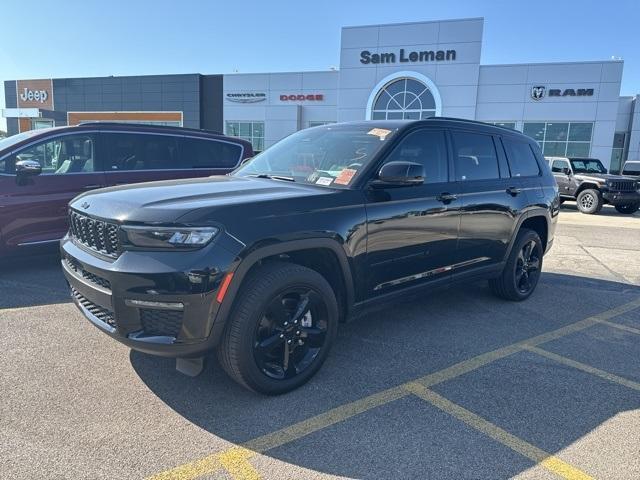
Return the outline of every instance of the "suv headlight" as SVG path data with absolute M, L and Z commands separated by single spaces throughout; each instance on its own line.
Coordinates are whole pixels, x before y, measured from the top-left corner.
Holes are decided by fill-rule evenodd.
M 170 249 L 178 249 L 183 248 L 188 249 L 201 248 L 210 242 L 220 230 L 215 227 L 154 227 L 122 226 L 121 228 L 125 235 L 127 243 L 136 247 Z

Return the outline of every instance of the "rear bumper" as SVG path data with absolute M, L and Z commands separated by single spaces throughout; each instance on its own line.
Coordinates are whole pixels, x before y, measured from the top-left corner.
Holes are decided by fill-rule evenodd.
M 602 193 L 602 197 L 611 205 L 623 205 L 627 204 L 640 203 L 640 192 L 624 192 L 606 191 Z
M 88 252 L 68 238 L 61 240 L 62 269 L 71 291 L 72 298 L 85 317 L 100 330 L 133 349 L 156 355 L 171 357 L 187 357 L 198 356 L 213 348 L 217 340 L 210 334 L 220 306 L 215 297 L 223 279 L 236 257 L 215 242 L 201 250 L 186 252 L 125 252 L 116 260 L 104 259 Z

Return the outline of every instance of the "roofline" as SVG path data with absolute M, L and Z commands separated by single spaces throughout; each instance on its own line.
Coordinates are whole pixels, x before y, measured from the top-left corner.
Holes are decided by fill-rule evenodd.
M 480 67 L 489 67 L 504 66 L 506 67 L 523 66 L 554 65 L 560 65 L 567 64 L 571 65 L 578 64 L 590 64 L 613 63 L 624 63 L 624 60 L 610 60 L 598 60 L 576 61 L 567 61 L 545 62 L 518 63 L 491 64 L 480 64 Z
M 341 27 L 342 30 L 347 29 L 363 28 L 367 28 L 385 26 L 393 26 L 412 25 L 419 24 L 442 23 L 460 22 L 465 21 L 480 20 L 484 21 L 484 17 L 468 17 L 464 18 L 449 19 L 439 20 L 415 21 L 406 22 L 394 23 L 371 24 L 365 25 L 350 25 Z

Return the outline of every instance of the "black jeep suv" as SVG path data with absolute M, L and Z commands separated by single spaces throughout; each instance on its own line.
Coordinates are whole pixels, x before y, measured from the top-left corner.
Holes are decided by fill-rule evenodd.
M 634 214 L 640 207 L 640 192 L 638 192 L 638 181 L 632 177 L 608 174 L 606 169 L 598 159 L 587 158 L 547 157 L 553 174 L 558 184 L 561 200 L 575 200 L 579 211 L 586 214 L 594 214 L 600 212 L 604 204 L 612 204 L 618 212 L 625 214 Z
M 291 135 L 226 176 L 115 187 L 81 195 L 70 203 L 70 232 L 61 242 L 62 265 L 77 306 L 94 325 L 131 348 L 153 354 L 178 358 L 177 369 L 189 374 L 200 373 L 204 354 L 214 348 L 225 371 L 245 387 L 268 394 L 282 393 L 302 385 L 321 367 L 335 338 L 339 321 L 366 306 L 392 302 L 395 297 L 423 287 L 449 286 L 455 281 L 485 278 L 498 296 L 509 300 L 522 301 L 532 294 L 541 275 L 543 256 L 552 245 L 559 207 L 558 187 L 535 141 L 515 131 L 471 121 L 435 118 L 418 121 L 379 121 L 338 124 L 307 129 Z

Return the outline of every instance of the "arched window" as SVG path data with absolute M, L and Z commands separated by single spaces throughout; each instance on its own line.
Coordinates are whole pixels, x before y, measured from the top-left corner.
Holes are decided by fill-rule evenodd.
M 436 115 L 436 103 L 433 95 L 429 88 L 423 83 L 413 78 L 404 77 L 393 80 L 381 89 L 374 100 L 371 112 L 371 119 L 376 120 L 411 119 L 415 120 L 427 118 Z

